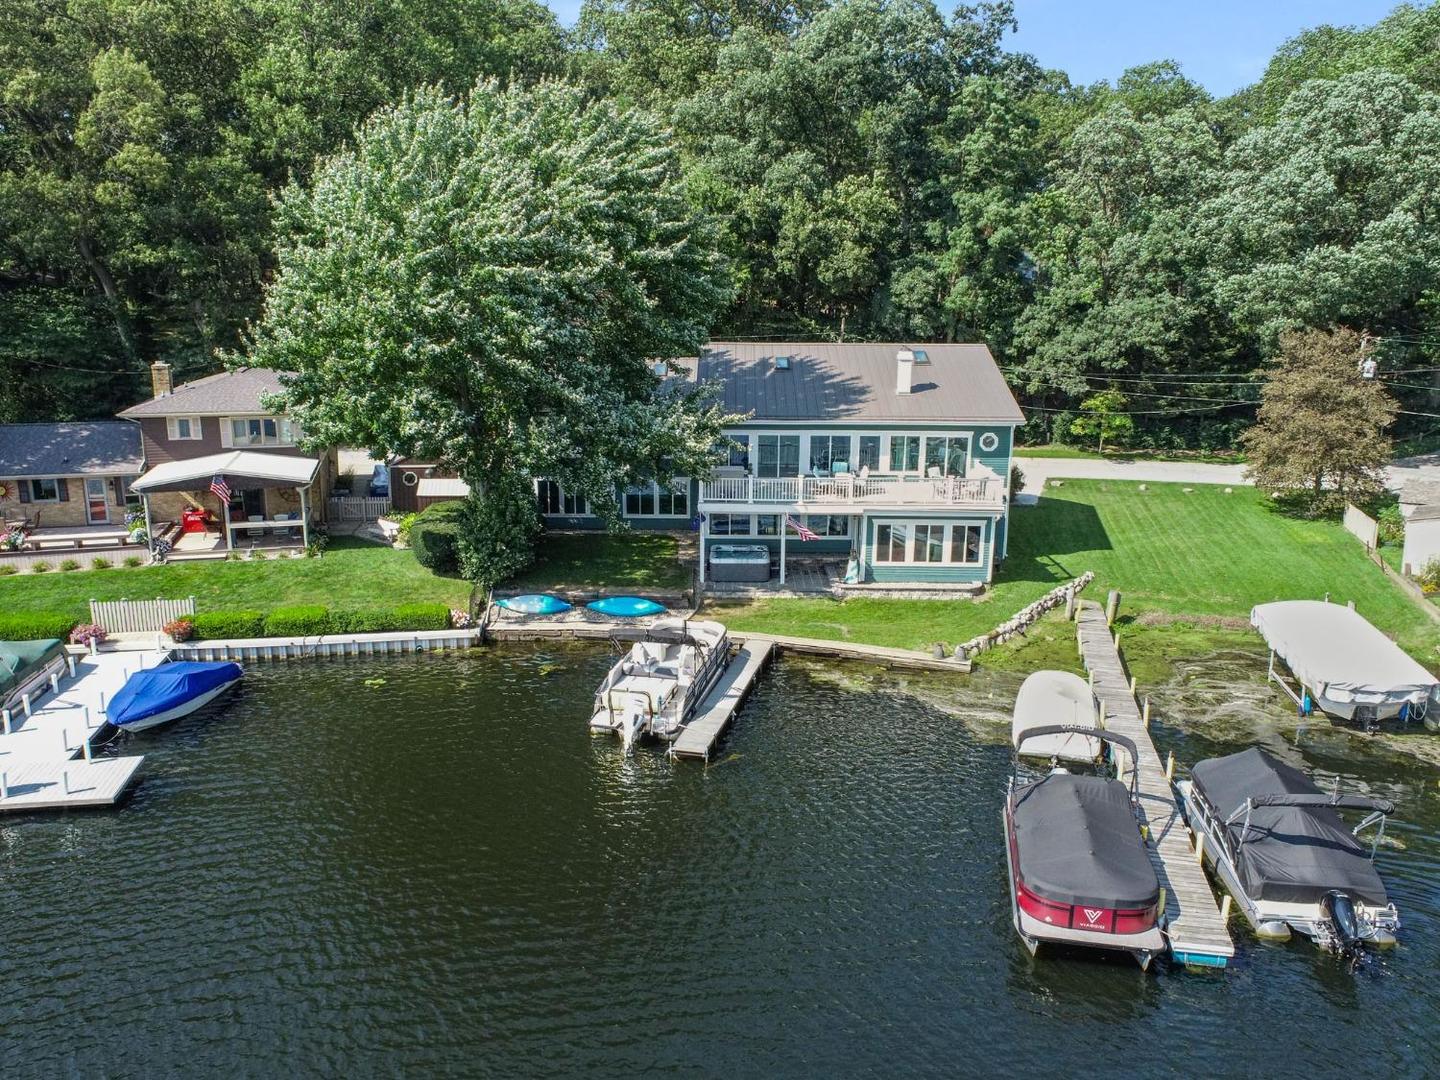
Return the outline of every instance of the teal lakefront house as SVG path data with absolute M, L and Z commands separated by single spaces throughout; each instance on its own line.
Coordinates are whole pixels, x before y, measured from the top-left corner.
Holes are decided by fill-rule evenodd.
M 719 385 L 726 410 L 748 418 L 729 430 L 728 461 L 703 478 L 679 477 L 621 491 L 620 512 L 634 529 L 699 530 L 703 580 L 784 580 L 792 558 L 846 563 L 844 579 L 852 587 L 899 585 L 980 586 L 991 581 L 997 561 L 1006 555 L 1010 467 L 1015 428 L 1025 419 L 988 349 L 980 344 L 864 344 L 715 342 L 695 357 L 670 360 L 668 368 L 675 377 Z M 464 484 L 419 461 L 395 462 L 391 488 L 396 510 L 407 511 L 467 493 Z M 581 495 L 543 478 L 534 482 L 540 513 L 550 529 L 603 528 Z
M 700 518 L 702 577 L 713 573 L 716 549 L 768 547 L 782 583 L 790 557 L 846 557 L 848 584 L 988 584 L 1007 544 L 1010 470 L 1015 428 L 1025 419 L 987 347 L 977 344 L 714 343 L 707 346 L 695 366 L 694 378 L 721 386 L 725 408 L 749 418 L 727 433 L 733 442 L 729 462 L 698 483 L 695 502 Z

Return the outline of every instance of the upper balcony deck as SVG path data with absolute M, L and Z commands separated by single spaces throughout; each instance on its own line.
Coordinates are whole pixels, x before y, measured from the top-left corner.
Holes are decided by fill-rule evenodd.
M 901 509 L 941 509 L 999 511 L 1006 506 L 1007 490 L 1002 477 L 926 477 L 889 474 L 869 476 L 862 480 L 855 476 L 766 478 L 749 476 L 727 477 L 701 481 L 699 503 L 701 509 L 730 510 L 811 510 L 829 513 L 859 513 L 866 510 Z

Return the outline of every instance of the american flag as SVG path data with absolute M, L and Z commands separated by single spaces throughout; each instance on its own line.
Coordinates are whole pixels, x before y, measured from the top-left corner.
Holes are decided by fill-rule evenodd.
M 795 516 L 787 516 L 787 525 L 794 528 L 798 536 L 801 541 L 812 541 L 820 539 L 819 535 L 805 526 Z
M 223 475 L 217 475 L 212 478 L 212 482 L 209 491 L 214 494 L 224 503 L 228 503 L 231 498 L 231 490 Z

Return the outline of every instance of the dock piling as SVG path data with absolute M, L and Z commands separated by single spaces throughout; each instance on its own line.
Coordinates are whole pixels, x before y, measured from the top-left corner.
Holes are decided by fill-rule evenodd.
M 1228 892 L 1222 897 L 1221 910 L 1221 919 L 1228 924 L 1232 905 L 1232 897 Z
M 1167 757 L 1165 772 L 1165 778 L 1167 782 L 1173 781 L 1175 758 L 1172 750 Z
M 1108 592 L 1105 613 L 1107 627 L 1113 625 L 1117 616 L 1122 594 L 1117 590 L 1111 590 Z
M 52 671 L 49 677 L 52 693 L 59 694 L 59 673 Z
M 33 715 L 31 699 L 29 693 L 22 694 L 22 708 L 27 718 Z
M 0 712 L 0 723 L 3 723 L 3 734 L 8 735 L 12 734 L 12 730 L 11 726 L 12 720 L 10 710 L 8 708 Z
M 91 740 L 88 733 L 82 741 L 82 749 L 84 760 L 88 763 L 93 762 Z
M 8 773 L 0 771 L 0 800 L 4 800 L 9 798 Z
M 1195 833 L 1196 842 L 1195 847 L 1195 855 L 1197 863 L 1203 866 L 1204 859 L 1205 837 L 1205 833 Z
M 72 679 L 76 676 L 76 663 L 74 655 L 67 655 L 67 662 L 69 673 Z
M 1151 705 L 1147 694 L 1143 701 L 1142 716 L 1143 726 L 1148 729 L 1150 725 Z

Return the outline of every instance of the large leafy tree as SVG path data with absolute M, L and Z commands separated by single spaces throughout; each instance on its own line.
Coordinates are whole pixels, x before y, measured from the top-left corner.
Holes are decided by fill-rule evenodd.
M 1370 500 L 1384 490 L 1384 470 L 1393 452 L 1386 430 L 1395 417 L 1396 405 L 1380 383 L 1360 376 L 1361 338 L 1355 331 L 1310 329 L 1282 334 L 1278 359 L 1267 375 L 1257 422 L 1242 438 L 1249 460 L 1249 474 L 1257 485 L 1316 513 L 1346 502 Z
M 477 491 L 526 491 L 531 476 L 553 477 L 613 516 L 616 480 L 695 473 L 710 463 L 725 417 L 703 389 L 662 381 L 654 362 L 697 352 L 715 315 L 729 299 L 727 274 L 709 223 L 690 208 L 674 152 L 659 122 L 643 111 L 592 101 L 579 89 L 559 82 L 526 89 L 481 82 L 464 100 L 430 88 L 378 113 L 358 131 L 354 146 L 323 162 L 309 185 L 288 188 L 280 204 L 280 266 L 245 362 L 287 370 L 283 406 L 295 415 L 313 443 L 359 445 L 381 454 L 417 456 L 453 467 Z

